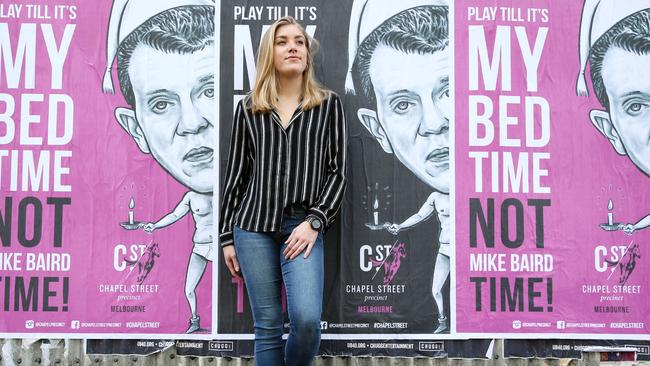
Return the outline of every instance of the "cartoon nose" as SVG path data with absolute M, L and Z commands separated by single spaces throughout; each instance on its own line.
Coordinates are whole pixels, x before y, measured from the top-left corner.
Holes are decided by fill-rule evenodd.
M 209 122 L 200 109 L 192 103 L 184 103 L 181 110 L 182 114 L 180 119 L 180 123 L 178 124 L 176 133 L 182 136 L 190 134 L 196 134 L 207 127 L 209 124 Z
M 449 120 L 447 114 L 444 109 L 444 105 L 435 101 L 431 101 L 424 106 L 423 115 L 422 120 L 418 128 L 418 134 L 422 136 L 437 135 L 443 134 L 447 132 L 449 128 Z

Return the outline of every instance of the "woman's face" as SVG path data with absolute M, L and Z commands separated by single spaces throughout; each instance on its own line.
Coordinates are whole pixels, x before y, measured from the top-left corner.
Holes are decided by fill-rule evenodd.
M 273 54 L 274 66 L 275 69 L 281 77 L 294 77 L 302 74 L 305 70 L 307 66 L 308 55 L 307 42 L 303 33 L 297 25 L 291 24 L 287 24 L 279 27 L 276 31 L 274 42 Z

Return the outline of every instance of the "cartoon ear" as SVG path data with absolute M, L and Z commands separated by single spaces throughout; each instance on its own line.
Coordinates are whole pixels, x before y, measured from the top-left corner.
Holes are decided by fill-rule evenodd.
M 381 146 L 386 153 L 393 153 L 393 151 L 385 131 L 379 122 L 376 112 L 372 110 L 364 108 L 360 108 L 357 113 L 357 116 L 362 125 L 374 136 Z
M 625 148 L 622 142 L 618 132 L 613 125 L 611 118 L 608 112 L 601 110 L 592 110 L 590 113 L 590 118 L 592 123 L 610 142 L 618 154 L 623 156 L 627 155 Z
M 117 121 L 123 128 L 135 141 L 141 151 L 146 154 L 150 154 L 150 150 L 147 143 L 143 133 L 136 119 L 135 112 L 131 109 L 119 107 L 115 110 L 114 114 Z

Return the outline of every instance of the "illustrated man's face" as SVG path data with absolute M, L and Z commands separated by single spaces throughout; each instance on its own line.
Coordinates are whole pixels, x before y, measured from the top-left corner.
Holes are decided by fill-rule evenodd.
M 602 65 L 602 78 L 610 104 L 609 112 L 596 110 L 591 112 L 592 122 L 609 141 L 620 155 L 628 155 L 634 164 L 647 175 L 650 176 L 650 55 L 629 52 L 617 47 L 612 47 L 606 52 Z
M 214 140 L 214 46 L 209 46 L 193 53 L 185 54 L 163 52 L 141 44 L 133 52 L 128 70 L 135 98 L 135 111 L 129 109 L 121 108 L 116 111 L 116 116 L 121 125 L 132 135 L 141 150 L 146 153 L 151 153 L 158 163 L 177 180 L 194 191 L 205 193 L 212 192 L 215 179 L 213 168 Z
M 360 109 L 357 115 L 364 125 L 375 137 L 386 152 L 395 154 L 400 161 L 420 179 L 440 192 L 448 192 L 450 183 L 449 162 L 449 118 L 450 114 L 448 49 L 429 54 L 405 53 L 384 45 L 379 45 L 373 54 L 370 62 L 369 73 L 377 102 L 377 110 Z

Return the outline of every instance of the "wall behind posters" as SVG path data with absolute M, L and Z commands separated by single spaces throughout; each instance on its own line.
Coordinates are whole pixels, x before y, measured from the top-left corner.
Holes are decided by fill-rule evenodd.
M 348 121 L 350 162 L 348 190 L 339 219 L 326 237 L 325 303 L 322 322 L 323 354 L 434 354 L 449 349 L 449 339 L 493 336 L 574 338 L 579 337 L 647 338 L 645 290 L 644 242 L 648 241 L 648 175 L 644 120 L 648 102 L 644 51 L 622 52 L 643 43 L 649 0 L 633 0 L 620 7 L 608 0 L 569 3 L 550 0 L 516 5 L 496 0 L 479 6 L 464 0 L 454 1 L 454 28 L 450 31 L 450 12 L 440 0 L 385 1 L 233 1 L 218 1 L 218 62 L 218 116 L 204 116 L 211 134 L 186 151 L 195 159 L 214 158 L 216 141 L 210 141 L 219 130 L 219 177 L 223 179 L 234 106 L 251 89 L 257 48 L 265 27 L 283 15 L 294 15 L 322 45 L 315 62 L 317 78 L 343 98 Z M 115 64 L 111 74 L 116 95 L 102 92 L 111 36 L 108 30 L 117 8 L 138 1 L 103 1 L 92 7 L 77 1 L 33 4 L 17 0 L 0 8 L 0 121 L 2 209 L 0 285 L 2 289 L 0 333 L 13 337 L 34 333 L 74 337 L 217 338 L 216 343 L 205 343 L 207 352 L 250 353 L 253 329 L 244 283 L 233 280 L 220 260 L 214 292 L 210 258 L 194 245 L 208 220 L 181 209 L 211 202 L 212 187 L 192 186 L 159 151 L 149 150 L 159 128 L 143 129 L 146 139 L 138 135 L 136 119 L 118 84 Z M 205 265 L 206 272 L 197 279 L 197 308 L 193 307 L 186 274 Z M 146 229 L 172 212 L 179 207 L 177 224 Z M 183 58 L 183 72 L 164 70 L 185 80 L 194 70 Z M 171 81 L 143 71 L 145 81 Z M 140 25 L 154 14 L 141 13 Z M 607 40 L 623 44 L 609 50 Z

